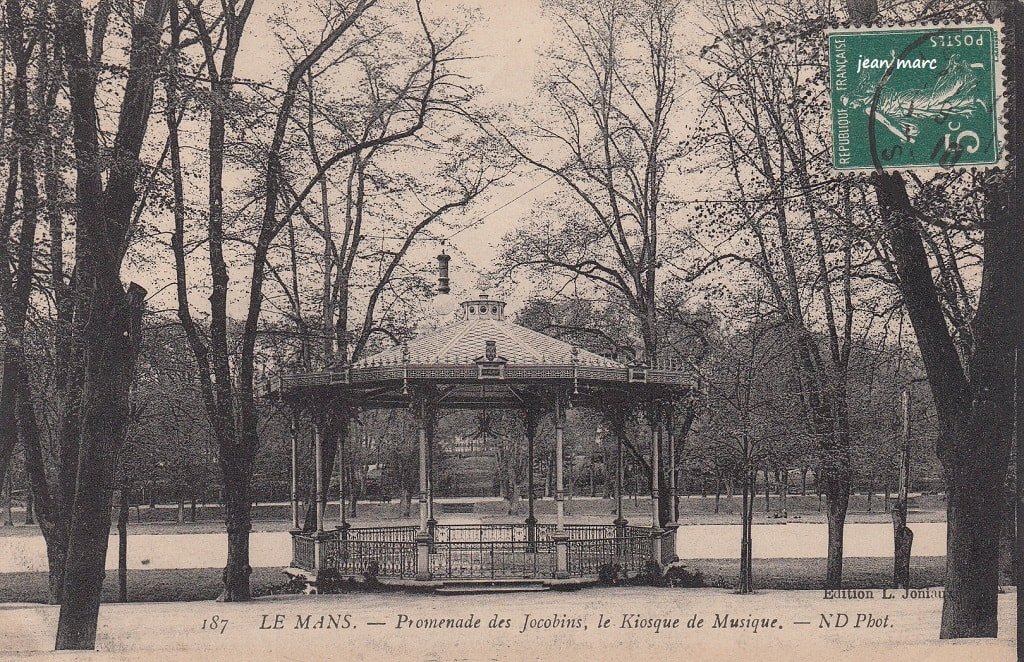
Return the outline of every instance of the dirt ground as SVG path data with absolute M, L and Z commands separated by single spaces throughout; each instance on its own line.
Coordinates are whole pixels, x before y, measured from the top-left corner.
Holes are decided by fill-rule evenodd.
M 1000 596 L 1000 637 L 995 640 L 941 641 L 937 638 L 942 599 L 934 595 L 887 599 L 879 589 L 859 599 L 827 599 L 822 591 L 765 591 L 745 596 L 719 589 L 606 588 L 577 591 L 455 596 L 427 594 L 356 594 L 313 596 L 279 596 L 232 604 L 210 602 L 107 605 L 101 607 L 97 647 L 103 660 L 301 660 L 324 659 L 365 660 L 556 660 L 563 662 L 627 659 L 829 660 L 1014 660 L 1015 651 L 1015 593 Z M 96 659 L 97 655 L 51 652 L 58 611 L 57 607 L 11 605 L 0 609 L 0 657 L 11 659 Z

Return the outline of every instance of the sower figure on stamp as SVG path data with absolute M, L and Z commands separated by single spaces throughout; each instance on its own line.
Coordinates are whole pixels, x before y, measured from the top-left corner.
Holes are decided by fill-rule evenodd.
M 904 143 L 914 143 L 920 131 L 917 120 L 930 119 L 940 122 L 952 117 L 971 117 L 977 108 L 988 110 L 984 101 L 976 96 L 978 82 L 976 69 L 983 69 L 984 65 L 980 63 L 966 63 L 956 54 L 952 54 L 946 67 L 941 70 L 930 88 L 912 88 L 904 90 L 878 85 L 871 76 L 863 75 L 853 95 L 842 99 L 851 109 L 863 108 L 865 113 L 872 114 L 887 129 Z M 897 70 L 900 64 L 894 51 L 892 62 L 879 61 L 890 68 L 895 60 Z

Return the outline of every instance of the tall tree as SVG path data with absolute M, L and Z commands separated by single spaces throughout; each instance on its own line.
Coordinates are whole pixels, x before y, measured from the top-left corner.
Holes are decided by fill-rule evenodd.
M 1020 217 L 1024 207 L 1024 171 L 1018 154 L 1024 144 L 1015 128 L 1024 126 L 1024 100 L 1019 89 L 1024 77 L 1024 50 L 1018 40 L 1024 29 L 1024 7 L 1017 0 L 993 0 L 987 4 L 990 17 L 1002 19 L 1011 38 L 1004 45 L 1009 94 L 1006 111 L 1010 135 L 1006 146 L 1010 166 L 1006 171 L 983 175 L 984 214 L 979 228 L 983 255 L 980 292 L 973 313 L 966 321 L 972 344 L 966 348 L 957 340 L 962 336 L 943 304 L 942 270 L 934 270 L 929 260 L 928 227 L 944 222 L 914 203 L 902 174 L 881 174 L 874 178 L 893 266 L 898 274 L 898 286 L 915 331 L 939 419 L 938 455 L 944 470 L 947 488 L 947 548 L 946 583 L 940 634 L 941 638 L 997 636 L 998 541 L 1006 507 L 1003 492 L 1012 443 L 1013 381 L 1013 351 L 1024 343 L 1024 229 Z M 878 0 L 846 0 L 850 18 L 867 24 L 880 19 Z
M 190 274 L 186 237 L 187 220 L 177 117 L 181 103 L 175 87 L 182 77 L 180 59 L 169 76 L 167 124 L 171 142 L 175 229 L 172 239 L 177 278 L 178 313 L 198 366 L 201 388 L 220 451 L 220 464 L 225 486 L 229 557 L 224 572 L 223 600 L 245 600 L 250 597 L 248 540 L 251 527 L 251 480 L 259 439 L 255 383 L 261 314 L 267 297 L 266 280 L 278 278 L 272 260 L 277 237 L 297 217 L 312 219 L 304 205 L 332 169 L 364 158 L 378 149 L 418 135 L 432 115 L 449 109 L 446 97 L 452 75 L 447 69 L 459 36 L 437 40 L 417 1 L 413 12 L 421 35 L 418 50 L 407 54 L 393 73 L 399 80 L 370 79 L 352 82 L 388 91 L 373 108 L 364 132 L 342 132 L 326 151 L 314 153 L 312 174 L 299 171 L 292 148 L 295 126 L 307 127 L 309 111 L 300 104 L 309 95 L 305 86 L 325 70 L 346 61 L 355 52 L 367 52 L 382 44 L 373 42 L 374 29 L 365 29 L 379 0 L 359 0 L 349 3 L 332 2 L 322 16 L 325 24 L 315 40 L 300 39 L 300 47 L 288 51 L 292 58 L 283 92 L 270 100 L 271 130 L 264 143 L 258 146 L 258 185 L 247 202 L 260 211 L 253 220 L 241 213 L 228 217 L 224 211 L 224 170 L 227 103 L 241 101 L 229 92 L 237 85 L 232 70 L 252 1 L 240 5 L 225 2 L 220 14 L 209 16 L 188 1 L 188 21 L 172 10 L 172 50 L 178 52 L 197 42 L 202 50 L 201 66 L 215 92 L 209 130 L 209 199 L 203 240 L 209 245 L 208 267 L 212 276 L 209 334 L 193 313 L 189 283 Z M 235 352 L 228 334 L 230 284 L 226 248 L 231 243 L 228 223 L 234 219 L 251 250 L 250 267 L 242 293 L 246 301 Z M 476 196 L 488 182 L 480 172 L 478 185 L 458 188 L 456 198 L 428 209 L 403 241 L 403 249 L 383 262 L 386 275 L 379 289 L 386 290 L 407 249 L 422 228 Z M 368 336 L 376 327 L 372 323 L 374 306 L 369 307 Z M 320 228 L 321 236 L 330 241 L 329 228 Z M 297 299 L 290 312 L 302 311 Z
M 21 0 L 7 0 L 5 7 L 6 28 L 5 41 L 14 65 L 12 118 L 10 139 L 12 146 L 8 160 L 8 177 L 0 239 L 0 293 L 4 323 L 7 334 L 4 351 L 2 378 L 0 382 L 0 476 L 6 475 L 11 456 L 18 439 L 18 390 L 27 386 L 22 345 L 31 296 L 39 199 L 35 163 L 35 125 L 30 107 L 29 82 L 31 60 L 36 43 L 28 29 Z M 21 223 L 14 245 L 10 245 L 10 235 L 18 220 L 19 215 Z M 21 206 L 15 208 L 20 174 Z M 21 400 L 25 401 L 27 393 L 23 392 Z
M 56 0 L 57 35 L 65 58 L 74 137 L 77 212 L 73 342 L 81 346 L 82 385 L 78 419 L 77 457 L 64 577 L 64 587 L 56 638 L 56 649 L 94 649 L 109 532 L 117 450 L 125 435 L 129 418 L 128 393 L 138 346 L 144 290 L 133 283 L 127 290 L 119 279 L 135 204 L 140 154 L 149 120 L 167 0 L 147 0 L 140 14 L 132 17 L 128 72 L 117 121 L 117 131 L 108 156 L 102 155 L 96 121 L 98 110 L 97 68 L 88 50 L 84 8 L 79 0 Z M 94 40 L 93 56 L 98 58 L 98 42 Z M 108 163 L 105 185 L 102 172 Z
M 679 55 L 675 41 L 680 19 L 680 4 L 671 0 L 651 0 L 639 3 L 626 0 L 593 0 L 586 2 L 551 2 L 552 14 L 558 28 L 558 44 L 548 54 L 551 65 L 541 90 L 546 118 L 506 141 L 523 160 L 559 183 L 566 195 L 556 206 L 558 218 L 540 214 L 533 224 L 510 235 L 502 271 L 509 275 L 522 268 L 552 279 L 552 288 L 562 291 L 570 285 L 608 296 L 630 314 L 642 348 L 642 360 L 659 361 L 658 273 L 665 248 L 660 243 L 666 236 L 662 223 L 672 204 L 664 182 L 671 166 L 681 153 L 670 129 L 676 111 Z M 669 519 L 669 498 L 661 498 L 663 523 Z M 652 403 L 646 412 L 652 423 L 662 414 Z M 667 490 L 668 480 L 659 481 Z
M 876 277 L 871 242 L 865 240 L 853 202 L 856 192 L 847 183 L 823 188 L 820 183 L 827 169 L 816 121 L 824 88 L 820 82 L 823 68 L 815 42 L 795 37 L 820 28 L 820 20 L 782 1 L 769 10 L 785 16 L 787 9 L 795 14 L 790 25 L 780 26 L 769 22 L 756 2 L 733 3 L 716 1 L 708 3 L 709 14 L 719 27 L 714 44 L 702 50 L 703 59 L 713 66 L 712 74 L 703 79 L 708 88 L 707 106 L 713 127 L 706 137 L 708 146 L 719 154 L 730 179 L 733 204 L 710 203 L 698 211 L 698 224 L 704 227 L 699 245 L 712 253 L 687 278 L 696 279 L 725 262 L 746 270 L 766 288 L 791 338 L 791 357 L 800 385 L 797 395 L 818 442 L 819 480 L 827 499 L 828 541 L 826 587 L 837 588 L 842 584 L 843 536 L 851 483 L 849 378 L 857 316 L 872 318 L 871 297 L 860 292 L 854 281 Z M 789 32 L 792 38 L 778 39 L 779 30 Z

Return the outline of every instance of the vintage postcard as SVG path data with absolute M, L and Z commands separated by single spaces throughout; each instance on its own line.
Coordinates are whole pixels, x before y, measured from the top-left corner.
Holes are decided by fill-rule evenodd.
M 1012 0 L 119 0 L 6 0 L 0 10 L 0 344 L 0 659 L 199 660 L 1014 660 L 1018 654 L 1020 404 L 1024 390 L 1024 144 L 1024 4 Z

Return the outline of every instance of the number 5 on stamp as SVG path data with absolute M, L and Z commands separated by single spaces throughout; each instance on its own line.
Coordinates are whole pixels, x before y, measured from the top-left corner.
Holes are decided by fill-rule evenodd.
M 1004 96 L 1000 23 L 917 27 L 836 29 L 828 32 L 833 167 L 840 172 L 876 172 L 902 170 L 941 170 L 998 167 L 1006 165 L 1002 115 Z

